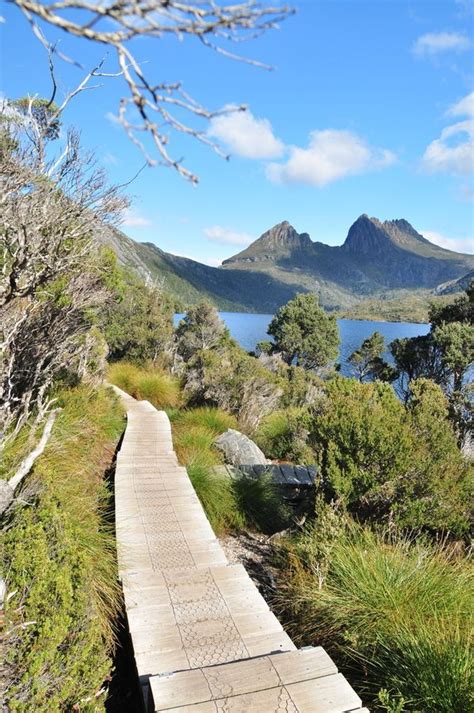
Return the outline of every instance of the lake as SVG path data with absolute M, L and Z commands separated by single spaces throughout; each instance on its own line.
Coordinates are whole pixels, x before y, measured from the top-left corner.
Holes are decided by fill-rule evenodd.
M 347 360 L 351 353 L 359 347 L 363 341 L 375 331 L 377 331 L 384 336 L 387 345 L 396 338 L 410 337 L 428 334 L 430 328 L 429 324 L 397 322 L 383 322 L 360 320 L 345 320 L 338 320 L 341 341 L 340 352 L 341 373 L 346 375 L 350 373 Z M 220 316 L 227 326 L 233 338 L 247 351 L 253 351 L 258 342 L 269 339 L 266 332 L 273 315 L 263 314 L 224 312 L 219 312 Z M 175 323 L 179 322 L 183 315 L 175 315 Z M 390 354 L 384 356 L 391 361 Z

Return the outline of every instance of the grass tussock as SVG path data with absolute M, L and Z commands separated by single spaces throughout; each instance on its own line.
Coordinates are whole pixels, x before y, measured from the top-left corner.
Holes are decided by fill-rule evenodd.
M 23 486 L 20 501 L 6 519 L 3 537 L 3 562 L 7 591 L 5 639 L 7 654 L 6 670 L 7 682 L 6 699 L 9 711 L 16 712 L 31 710 L 40 713 L 68 710 L 94 711 L 103 710 L 102 699 L 94 697 L 110 670 L 114 638 L 113 625 L 120 599 L 117 578 L 113 529 L 109 513 L 110 495 L 103 475 L 112 460 L 114 449 L 124 425 L 123 415 L 114 396 L 107 390 L 94 391 L 83 387 L 64 392 L 60 397 L 62 407 L 46 449 Z
M 186 466 L 192 483 L 216 534 L 220 534 L 233 529 L 238 529 L 244 526 L 243 518 L 237 507 L 230 478 L 215 472 L 214 466 L 222 464 L 221 454 L 214 448 L 214 439 L 234 422 L 233 418 L 219 409 L 202 407 L 194 409 L 171 412 L 170 417 L 172 422 L 174 447 L 180 462 Z
M 271 481 L 271 475 L 264 475 L 257 478 L 243 478 L 233 481 L 234 494 L 238 508 L 243 514 L 248 527 L 267 534 L 273 534 L 284 529 L 289 525 L 291 520 L 289 507 L 284 503 L 281 494 Z
M 187 466 L 189 476 L 216 533 L 221 534 L 227 531 L 248 528 L 255 528 L 265 532 L 275 532 L 284 520 L 285 515 L 280 497 L 268 478 L 235 480 L 216 471 L 214 467 L 223 464 L 222 454 L 214 447 L 215 438 L 228 429 L 237 426 L 234 417 L 216 408 L 201 407 L 182 411 L 173 411 L 170 415 L 173 427 L 173 442 L 180 462 Z
M 255 437 L 256 441 L 266 455 L 276 458 L 282 458 L 286 455 L 289 430 L 289 425 L 287 412 L 283 410 L 277 410 L 263 418 Z
M 307 441 L 309 430 L 310 418 L 308 409 L 304 407 L 291 407 L 284 410 L 276 410 L 263 418 L 254 436 L 255 440 L 264 453 L 269 457 L 279 460 L 287 460 L 298 463 L 315 463 L 315 455 Z
M 109 366 L 108 377 L 109 381 L 125 391 L 138 400 L 147 400 L 159 409 L 175 407 L 180 403 L 180 389 L 178 381 L 165 372 L 154 367 L 139 367 L 133 364 L 125 362 L 118 362 Z
M 175 420 L 175 422 L 187 427 L 192 426 L 205 428 L 212 432 L 215 437 L 223 433 L 230 428 L 237 428 L 237 422 L 235 416 L 215 407 L 198 407 L 192 409 L 181 411 Z
M 207 465 L 195 462 L 187 467 L 189 476 L 213 528 L 216 534 L 222 534 L 227 531 L 245 528 L 246 523 L 244 514 L 238 506 L 233 486 L 233 481 L 228 477 L 217 474 Z
M 200 464 L 205 465 L 216 465 L 222 463 L 222 457 L 219 451 L 214 448 L 214 442 L 217 436 L 236 425 L 234 417 L 217 408 L 200 407 L 186 410 L 176 411 L 169 414 L 173 427 L 173 442 L 180 462 L 186 465 Z
M 373 532 L 367 529 L 352 526 L 341 530 L 326 548 L 313 539 L 321 534 L 317 528 L 309 529 L 290 555 L 291 574 L 285 594 L 286 603 L 291 602 L 296 623 L 294 628 L 308 641 L 324 645 L 337 659 L 363 696 L 371 698 L 373 710 L 433 713 L 460 713 L 473 709 L 473 665 L 472 638 L 474 619 L 473 564 L 447 547 Z

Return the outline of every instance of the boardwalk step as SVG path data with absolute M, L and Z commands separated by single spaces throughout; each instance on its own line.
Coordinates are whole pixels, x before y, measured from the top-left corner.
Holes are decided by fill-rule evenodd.
M 322 648 L 298 651 L 242 566 L 229 563 L 214 533 L 185 469 L 180 467 L 173 447 L 170 423 L 165 413 L 119 392 L 126 404 L 128 423 L 117 460 L 115 479 L 115 506 L 118 564 L 138 676 L 147 710 L 199 713 L 215 712 L 298 713 L 337 713 L 361 710 L 359 699 Z
M 210 711 L 274 713 L 278 711 L 299 711 L 307 713 L 340 713 L 350 711 L 360 711 L 361 701 L 322 648 L 318 647 L 297 651 L 293 651 L 174 673 L 163 676 L 155 676 L 150 679 L 153 706 L 152 711 Z

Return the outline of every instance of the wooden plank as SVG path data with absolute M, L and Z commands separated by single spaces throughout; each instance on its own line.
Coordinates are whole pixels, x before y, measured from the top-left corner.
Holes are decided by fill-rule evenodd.
M 361 701 L 343 675 L 341 673 L 286 685 L 286 687 L 298 711 L 307 711 L 313 713 L 344 713 L 361 707 Z
M 117 461 L 115 489 L 117 546 L 120 573 L 138 674 L 145 700 L 151 687 L 150 706 L 158 710 L 188 711 L 193 713 L 244 712 L 273 713 L 281 709 L 287 712 L 330 713 L 359 709 L 360 700 L 322 648 L 298 651 L 241 565 L 230 565 L 218 541 L 184 468 L 180 466 L 173 448 L 171 428 L 167 416 L 147 402 L 139 402 L 123 394 L 128 413 L 128 425 Z

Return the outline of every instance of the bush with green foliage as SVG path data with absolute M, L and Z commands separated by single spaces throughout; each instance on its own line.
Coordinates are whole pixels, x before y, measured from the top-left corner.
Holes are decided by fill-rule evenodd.
M 309 464 L 315 461 L 315 455 L 307 443 L 308 436 L 310 431 L 311 418 L 309 409 L 304 407 L 294 407 L 283 410 L 277 410 L 263 418 L 255 435 L 255 440 L 267 457 L 279 460 L 287 460 L 292 462 Z
M 165 361 L 169 357 L 173 336 L 174 299 L 163 290 L 155 286 L 147 286 L 134 275 L 121 271 L 121 278 L 114 291 L 115 299 L 108 307 L 104 316 L 104 330 L 109 349 L 109 360 L 113 362 L 125 359 L 134 363 L 143 364 L 149 361 L 155 364 Z
M 197 352 L 210 350 L 220 350 L 230 338 L 229 331 L 219 316 L 215 307 L 204 301 L 190 306 L 176 329 L 176 347 L 178 355 L 186 361 L 190 360 Z
M 115 446 L 124 426 L 123 415 L 114 396 L 107 390 L 95 391 L 82 387 L 59 394 L 59 402 L 63 408 L 57 419 L 47 448 L 22 487 L 21 498 L 5 518 L 3 533 L 3 562 L 7 591 L 5 642 L 8 654 L 4 670 L 7 679 L 6 702 L 10 711 L 44 713 L 53 713 L 66 710 L 97 711 L 103 709 L 103 699 L 95 697 L 110 672 L 114 638 L 114 623 L 120 600 L 117 578 L 113 526 L 108 514 L 111 497 L 103 477 L 112 460 Z
M 448 404 L 440 388 L 428 379 L 412 383 L 412 399 L 407 406 L 400 402 L 391 386 L 378 382 L 364 384 L 339 377 L 328 383 L 326 397 L 321 402 L 311 427 L 310 442 L 319 457 L 326 497 L 340 500 L 353 515 L 363 520 L 392 522 L 403 528 L 425 528 L 431 531 L 450 531 L 457 537 L 465 536 L 469 527 L 469 496 L 472 484 L 472 466 L 464 461 L 458 447 L 452 426 L 448 419 Z
M 350 355 L 348 360 L 352 367 L 359 381 L 370 380 L 377 380 L 390 382 L 396 379 L 398 372 L 383 359 L 382 355 L 385 349 L 385 341 L 383 335 L 375 331 L 373 334 L 362 342 L 361 346 Z
M 474 621 L 473 564 L 450 548 L 373 531 L 345 523 L 336 517 L 331 528 L 327 518 L 319 525 L 308 529 L 299 539 L 296 547 L 289 545 L 291 568 L 287 573 L 283 595 L 285 608 L 290 610 L 293 622 L 292 627 L 305 643 L 323 645 L 342 667 L 372 710 L 422 713 L 462 713 L 472 709 L 472 684 L 473 658 L 471 638 Z
M 219 340 L 214 348 L 200 349 L 193 353 L 190 349 L 186 352 L 189 357 L 182 370 L 184 386 L 184 393 L 190 405 L 205 404 L 215 406 L 228 412 L 236 417 L 240 428 L 245 431 L 251 433 L 255 430 L 262 417 L 276 408 L 283 391 L 281 377 L 268 370 L 256 359 L 248 354 L 230 339 Z
M 282 355 L 285 361 L 289 364 L 295 363 L 308 369 L 312 369 L 329 366 L 338 357 L 339 339 L 339 332 L 335 317 L 328 314 L 320 307 L 317 296 L 313 294 L 299 294 L 278 310 L 268 328 L 268 334 L 274 338 L 275 350 Z
M 395 340 L 390 346 L 396 365 L 401 377 L 400 386 L 403 394 L 407 400 L 411 392 L 411 383 L 414 379 L 422 377 L 431 379 L 441 386 L 449 398 L 450 406 L 450 418 L 455 428 L 460 446 L 471 435 L 474 418 L 472 383 L 472 372 L 474 360 L 474 279 L 463 295 L 457 298 L 454 303 L 442 306 L 432 305 L 430 312 L 431 330 L 427 335 Z

